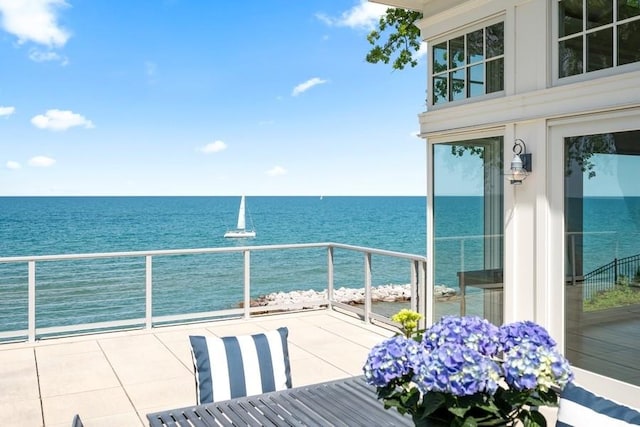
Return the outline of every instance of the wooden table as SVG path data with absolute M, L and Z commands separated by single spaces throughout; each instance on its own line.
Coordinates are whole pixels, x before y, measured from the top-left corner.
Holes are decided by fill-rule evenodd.
M 287 390 L 208 404 L 147 414 L 151 427 L 178 426 L 200 426 L 204 427 L 225 426 L 340 426 L 346 427 L 365 426 L 413 426 L 410 416 L 402 416 L 394 409 L 385 410 L 382 402 L 377 399 L 374 387 L 367 384 L 362 376 L 294 388 Z

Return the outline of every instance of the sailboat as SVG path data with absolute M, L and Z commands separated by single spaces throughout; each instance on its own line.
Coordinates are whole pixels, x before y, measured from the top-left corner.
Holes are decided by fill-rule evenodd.
M 241 199 L 238 216 L 237 227 L 235 230 L 231 230 L 227 231 L 224 235 L 225 238 L 247 238 L 256 236 L 256 232 L 253 230 L 246 230 L 245 211 L 245 196 L 243 195 Z

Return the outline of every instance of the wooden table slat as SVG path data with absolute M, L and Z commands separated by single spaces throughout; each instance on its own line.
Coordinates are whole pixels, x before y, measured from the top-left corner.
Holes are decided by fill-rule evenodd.
M 283 426 L 296 427 L 305 426 L 314 427 L 399 426 L 412 426 L 410 417 L 400 415 L 395 409 L 385 410 L 382 402 L 377 399 L 374 387 L 367 385 L 363 377 L 356 377 L 336 381 L 299 387 L 277 392 L 268 393 L 186 408 L 181 408 L 146 415 L 152 427 L 247 427 L 278 427 Z

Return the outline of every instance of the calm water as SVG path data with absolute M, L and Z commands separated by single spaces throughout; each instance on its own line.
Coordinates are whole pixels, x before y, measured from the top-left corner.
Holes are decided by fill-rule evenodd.
M 239 201 L 238 197 L 62 197 L 0 198 L 0 256 L 7 256 L 193 248 L 225 247 L 241 244 L 263 245 L 319 242 L 338 242 L 425 255 L 425 199 L 421 197 L 287 197 L 247 197 L 248 224 L 253 223 L 258 236 L 250 241 L 223 239 L 224 231 L 235 226 Z
M 24 198 L 0 198 L 0 257 L 147 250 L 231 247 L 235 246 L 335 242 L 425 255 L 425 198 L 419 197 L 247 197 L 248 225 L 253 224 L 257 232 L 255 239 L 224 239 L 225 230 L 235 227 L 239 197 L 28 197 Z M 134 257 L 116 260 L 92 260 L 36 263 L 38 326 L 142 317 L 144 313 L 144 258 Z M 242 298 L 243 270 L 241 253 L 230 254 L 153 257 L 154 315 L 167 315 L 236 307 Z M 280 290 L 326 289 L 327 266 L 326 250 L 320 249 L 251 252 L 252 297 Z M 27 264 L 0 264 L 0 330 L 23 329 L 26 325 L 26 300 Z M 363 254 L 336 250 L 336 286 L 363 287 Z M 409 282 L 408 261 L 399 262 L 386 258 L 374 261 L 374 274 L 379 284 Z
M 249 240 L 223 238 L 225 230 L 235 227 L 239 197 L 13 197 L 0 199 L 0 257 L 168 249 L 207 248 L 253 245 L 335 242 L 422 255 L 426 254 L 425 197 L 247 197 L 248 221 L 257 231 L 257 237 Z M 115 261 L 102 260 L 37 263 L 37 326 L 142 317 L 144 313 L 144 258 L 134 257 Z M 235 307 L 241 298 L 243 275 L 241 254 L 154 257 L 154 315 L 176 314 Z M 612 199 L 585 199 L 585 230 L 599 232 L 585 237 L 585 272 L 612 260 L 637 253 L 640 221 L 640 198 Z M 326 251 L 309 249 L 251 253 L 252 297 L 278 290 L 323 289 L 326 285 Z M 443 197 L 435 203 L 441 226 L 437 238 L 482 235 L 482 199 L 478 197 Z M 0 265 L 0 331 L 26 328 L 26 265 Z M 454 239 L 440 247 L 436 282 L 456 287 L 456 271 L 482 268 L 482 240 Z M 336 250 L 336 286 L 362 287 L 363 255 Z M 407 262 L 373 257 L 374 284 L 407 283 L 410 277 Z

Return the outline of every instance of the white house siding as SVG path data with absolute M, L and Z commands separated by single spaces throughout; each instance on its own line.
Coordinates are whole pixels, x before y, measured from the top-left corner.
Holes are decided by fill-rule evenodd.
M 563 345 L 564 341 L 563 294 L 560 284 L 564 282 L 564 222 L 563 189 L 564 184 L 563 137 L 569 128 L 577 126 L 587 134 L 590 126 L 605 132 L 640 128 L 640 63 L 559 80 L 554 72 L 557 67 L 555 44 L 557 0 L 485 0 L 453 1 L 449 0 L 375 1 L 380 3 L 423 10 L 425 17 L 419 24 L 424 40 L 432 44 L 447 40 L 479 26 L 486 20 L 503 17 L 505 39 L 504 72 L 504 92 L 429 107 L 419 117 L 421 135 L 429 145 L 475 138 L 490 134 L 504 136 L 504 159 L 507 169 L 512 155 L 512 143 L 517 138 L 526 141 L 528 152 L 533 153 L 533 172 L 521 186 L 505 185 L 504 194 L 504 305 L 504 320 L 533 319 L 547 326 Z M 580 382 L 616 400 L 640 408 L 640 388 L 578 369 L 577 376 Z M 432 230 L 432 214 L 427 212 L 427 232 Z M 427 158 L 428 177 L 434 168 Z M 433 194 L 433 184 L 427 183 L 428 195 Z M 429 235 L 427 241 L 429 249 L 434 237 Z

